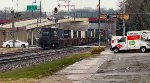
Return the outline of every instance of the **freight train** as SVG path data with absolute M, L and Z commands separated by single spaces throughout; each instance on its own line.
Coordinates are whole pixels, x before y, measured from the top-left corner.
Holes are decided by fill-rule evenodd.
M 95 38 L 93 37 L 92 36 L 92 31 L 87 31 L 89 30 L 85 31 L 70 30 L 66 30 L 55 27 L 50 27 L 46 28 L 42 28 L 39 34 L 40 36 L 39 35 L 39 40 L 38 42 L 39 44 L 43 49 L 48 48 L 61 48 L 71 46 L 81 45 L 88 44 L 94 42 L 95 42 Z

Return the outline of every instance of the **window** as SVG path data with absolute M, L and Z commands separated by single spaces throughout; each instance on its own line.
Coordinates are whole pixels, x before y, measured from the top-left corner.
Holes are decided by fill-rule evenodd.
M 9 43 L 12 43 L 14 41 L 10 40 Z
M 122 37 L 118 42 L 126 42 L 126 37 Z
M 15 43 L 21 43 L 19 41 L 15 41 Z
M 49 32 L 42 32 L 43 35 L 49 35 Z

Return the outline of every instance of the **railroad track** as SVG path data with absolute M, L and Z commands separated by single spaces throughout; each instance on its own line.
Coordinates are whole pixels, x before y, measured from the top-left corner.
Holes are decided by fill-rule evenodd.
M 75 48 L 72 47 L 63 49 L 52 50 L 48 50 L 42 51 L 44 50 L 40 51 L 42 50 L 36 51 L 36 53 L 30 53 L 32 52 L 27 53 L 29 52 L 17 53 L 16 54 L 14 53 L 12 57 L 12 54 L 11 54 L 0 56 L 0 64 L 5 64 L 14 62 L 27 60 L 32 59 L 40 58 L 49 56 L 53 56 L 64 53 L 72 53 L 72 52 L 84 50 L 84 48 Z M 23 54 L 24 53 L 26 54 Z
M 35 49 L 27 50 L 15 52 L 12 53 L 0 54 L 0 58 L 6 57 L 10 57 L 24 54 L 29 53 L 35 53 L 40 51 L 44 51 L 40 48 Z

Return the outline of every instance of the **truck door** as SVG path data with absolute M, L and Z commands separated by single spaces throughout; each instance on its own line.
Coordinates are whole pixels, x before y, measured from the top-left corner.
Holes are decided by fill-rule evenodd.
M 127 42 L 127 37 L 125 36 L 123 37 L 119 40 L 118 41 L 117 48 L 118 46 L 119 50 L 127 50 L 128 49 Z

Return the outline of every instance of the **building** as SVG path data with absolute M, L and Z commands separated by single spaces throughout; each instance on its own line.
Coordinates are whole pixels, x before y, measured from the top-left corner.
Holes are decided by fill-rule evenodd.
M 54 26 L 67 30 L 71 30 L 71 38 L 80 37 L 84 38 L 86 36 L 84 35 L 86 32 L 84 31 L 92 31 L 92 33 L 87 33 L 88 34 L 92 35 L 92 36 L 97 38 L 98 36 L 98 30 L 99 32 L 98 25 L 98 19 L 96 18 L 78 18 L 62 19 L 58 20 L 58 22 L 56 23 L 53 21 L 51 21 L 46 18 L 42 18 L 40 23 L 40 19 L 32 19 L 21 21 L 19 21 L 15 22 L 15 39 L 27 42 L 30 44 L 28 45 L 36 45 L 37 43 L 38 35 L 42 27 L 49 27 Z M 2 42 L 12 39 L 13 39 L 13 35 L 12 37 L 13 32 L 12 27 L 12 23 L 8 23 L 6 24 L 0 25 L 0 47 L 2 44 Z M 101 31 L 105 32 L 102 34 L 101 35 L 105 36 L 109 34 L 115 35 L 114 29 L 115 30 L 114 26 L 114 22 L 113 19 L 109 20 L 106 21 L 106 20 L 101 19 Z

